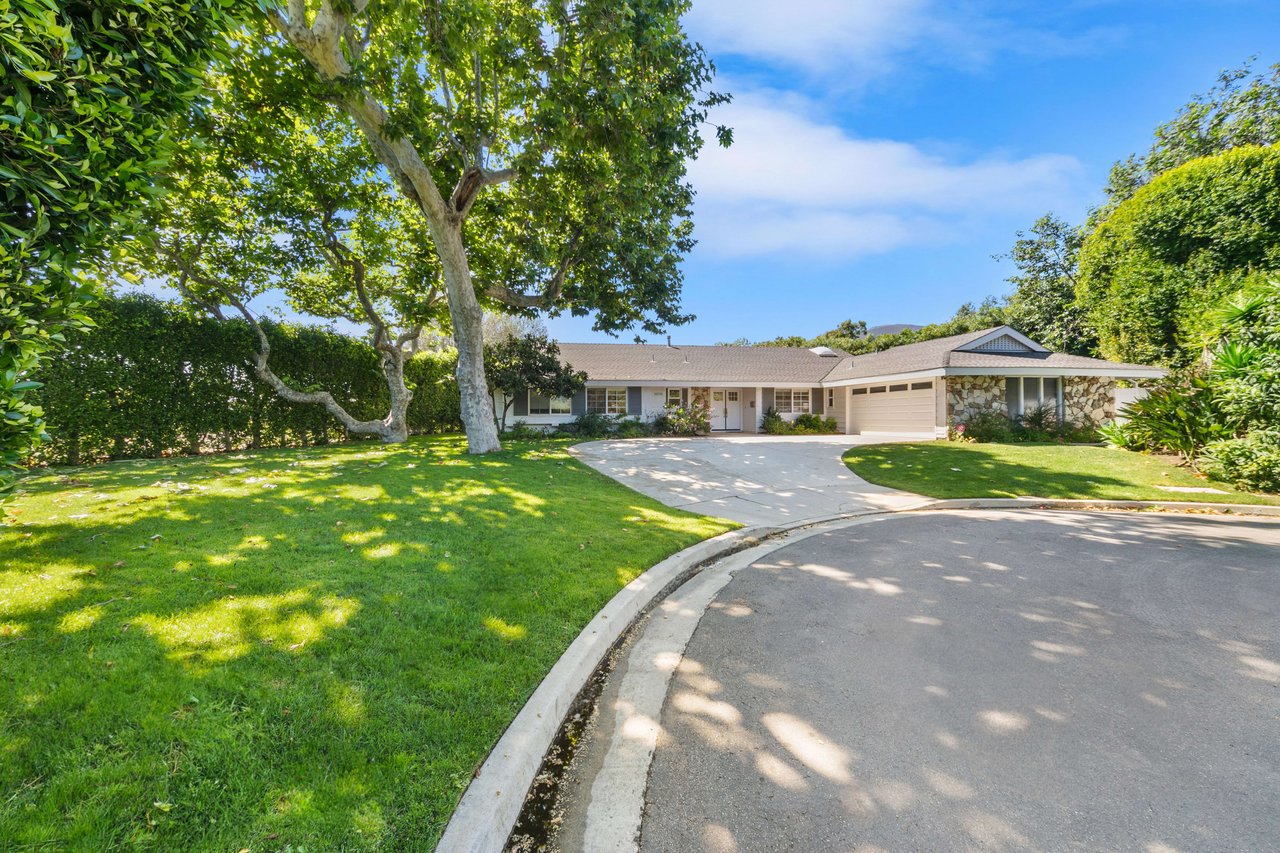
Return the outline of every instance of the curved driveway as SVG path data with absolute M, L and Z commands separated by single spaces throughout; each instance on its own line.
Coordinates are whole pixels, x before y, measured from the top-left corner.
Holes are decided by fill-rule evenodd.
M 916 512 L 830 529 L 781 548 L 738 571 L 707 610 L 688 645 L 663 708 L 641 825 L 640 849 L 649 853 L 786 851 L 1012 850 L 1260 851 L 1280 848 L 1280 522 L 1160 513 Z
M 639 439 L 595 441 L 574 446 L 571 451 L 583 462 L 638 491 L 669 505 L 702 514 L 727 518 L 746 524 L 773 526 L 867 510 L 902 508 L 922 504 L 925 498 L 865 482 L 840 461 L 843 452 L 854 445 L 921 439 L 917 437 L 793 436 L 734 435 L 691 439 Z

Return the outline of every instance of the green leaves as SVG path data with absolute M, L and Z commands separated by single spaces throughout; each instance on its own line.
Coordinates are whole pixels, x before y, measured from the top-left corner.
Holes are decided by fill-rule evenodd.
M 0 165 L 0 345 L 0 490 L 43 432 L 41 411 L 24 400 L 33 387 L 25 378 L 62 344 L 66 334 L 89 326 L 87 311 L 95 295 L 81 272 L 102 257 L 113 239 L 132 228 L 137 209 L 154 191 L 157 169 L 172 143 L 168 130 L 173 115 L 185 111 L 197 94 L 206 64 L 221 46 L 219 32 L 230 24 L 226 0 L 155 0 L 145 3 L 120 0 L 75 4 L 19 0 L 0 0 Z
M 45 387 L 28 391 L 28 401 L 43 408 L 52 438 L 36 450 L 37 461 L 52 464 L 83 464 L 107 458 L 135 457 L 260 445 L 306 444 L 347 439 L 342 426 L 320 407 L 288 404 L 254 374 L 250 357 L 254 349 L 253 332 L 240 320 L 219 321 L 146 296 L 114 297 L 106 294 L 96 308 L 98 327 L 78 336 L 75 347 L 44 363 L 37 375 Z M 272 363 L 301 386 L 324 387 L 342 400 L 358 417 L 379 417 L 388 407 L 388 388 L 375 351 L 366 343 L 325 329 L 263 322 L 272 346 Z M 405 364 L 406 375 L 417 386 L 408 413 L 413 432 L 445 432 L 458 425 L 458 390 L 452 379 L 454 354 L 447 352 L 419 354 Z
M 512 175 L 466 196 L 464 235 L 470 270 L 482 298 L 502 287 L 528 299 L 541 298 L 552 313 L 595 314 L 597 328 L 613 332 L 637 326 L 651 332 L 691 319 L 680 311 L 681 258 L 692 246 L 692 191 L 685 177 L 686 162 L 699 152 L 709 111 L 729 96 L 705 90 L 713 71 L 700 46 L 687 40 L 678 19 L 688 4 L 669 0 L 587 0 L 569 5 L 518 0 L 467 0 L 448 3 L 394 0 L 369 5 L 348 22 L 368 38 L 341 51 L 352 71 L 327 85 L 327 98 L 372 99 L 387 111 L 384 136 L 409 142 L 426 165 L 442 197 L 449 199 L 471 169 Z M 304 82 L 298 76 L 299 54 L 269 37 L 256 83 L 271 100 L 295 103 L 316 96 L 319 74 Z M 719 144 L 731 143 L 731 129 L 715 127 Z M 399 167 L 378 142 L 383 161 L 393 172 Z
M 1241 276 L 1253 271 L 1274 270 L 1280 263 L 1280 148 L 1245 147 L 1189 162 L 1160 176 L 1123 203 L 1087 237 L 1081 250 L 1077 296 L 1098 336 L 1101 351 L 1107 358 L 1180 367 L 1193 363 L 1201 352 L 1205 312 L 1239 287 Z

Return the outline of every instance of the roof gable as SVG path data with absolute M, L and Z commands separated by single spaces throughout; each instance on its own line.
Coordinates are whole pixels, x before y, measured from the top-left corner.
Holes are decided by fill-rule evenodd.
M 954 347 L 955 351 L 998 353 L 1049 353 L 1048 349 L 1009 326 L 1006 325 L 983 331 L 976 339 Z

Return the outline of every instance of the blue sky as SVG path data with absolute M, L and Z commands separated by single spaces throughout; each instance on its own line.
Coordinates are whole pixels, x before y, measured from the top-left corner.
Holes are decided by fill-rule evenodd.
M 685 262 L 684 305 L 698 320 L 672 331 L 674 340 L 689 343 L 820 333 L 844 319 L 923 323 L 947 319 L 961 303 L 1007 292 L 1010 265 L 992 259 L 1041 214 L 1051 210 L 1075 223 L 1099 200 L 1111 164 L 1129 153 L 1147 149 L 1154 126 L 1170 118 L 1192 95 L 1212 88 L 1218 72 L 1258 55 L 1258 69 L 1279 60 L 1280 4 L 1258 0 L 1207 2 L 1123 0 L 946 3 L 910 0 L 695 0 L 686 29 L 708 49 L 720 72 L 716 87 L 735 96 L 712 120 L 735 127 L 736 142 L 728 151 L 708 148 L 689 171 L 698 196 L 694 217 L 699 244 Z M 559 340 L 610 340 L 591 331 L 588 319 L 557 318 L 547 324 Z

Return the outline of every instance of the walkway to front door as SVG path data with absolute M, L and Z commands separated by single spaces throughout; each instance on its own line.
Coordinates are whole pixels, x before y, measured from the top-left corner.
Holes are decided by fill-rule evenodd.
M 711 425 L 712 430 L 719 431 L 740 431 L 742 427 L 742 418 L 740 392 L 736 390 L 717 389 L 712 391 L 712 397 L 710 409 Z

